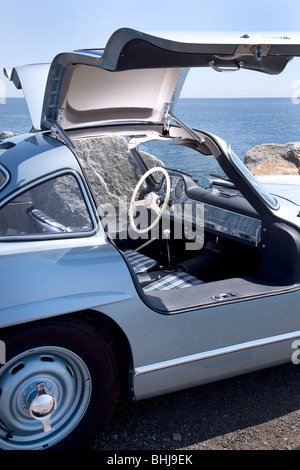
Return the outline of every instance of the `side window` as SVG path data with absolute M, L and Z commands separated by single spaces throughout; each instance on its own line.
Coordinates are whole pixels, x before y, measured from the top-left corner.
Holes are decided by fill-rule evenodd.
M 37 234 L 55 234 L 81 232 L 88 232 L 92 230 L 94 226 L 80 187 L 76 178 L 71 174 L 64 174 L 42 182 L 19 195 L 8 202 L 0 209 L 0 236 L 23 236 Z

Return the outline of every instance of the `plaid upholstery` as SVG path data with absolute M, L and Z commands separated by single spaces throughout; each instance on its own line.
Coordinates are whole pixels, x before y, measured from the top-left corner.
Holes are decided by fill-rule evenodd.
M 154 260 L 133 250 L 126 250 L 123 252 L 126 257 L 126 258 L 133 268 L 136 273 L 143 273 L 149 271 L 149 270 L 154 268 L 157 266 L 157 262 Z
M 175 272 L 168 275 L 144 287 L 144 291 L 150 292 L 148 291 L 166 290 L 182 288 L 202 284 L 202 281 L 184 272 Z

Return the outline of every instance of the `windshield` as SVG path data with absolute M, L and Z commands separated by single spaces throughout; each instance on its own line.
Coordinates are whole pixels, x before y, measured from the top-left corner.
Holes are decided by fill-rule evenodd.
M 208 177 L 212 175 L 222 177 L 226 177 L 226 176 L 213 155 L 204 155 L 195 150 L 184 145 L 180 145 L 177 139 L 168 139 L 164 140 L 154 140 L 146 143 L 139 146 L 139 153 L 147 168 L 151 167 L 147 158 L 147 154 L 154 155 L 159 161 L 155 163 L 160 166 L 164 166 L 168 168 L 180 171 L 189 175 L 195 179 L 204 176 Z
M 216 158 L 212 155 L 205 155 L 185 145 L 179 144 L 180 140 L 174 139 L 164 139 L 160 140 L 154 140 L 143 144 L 139 146 L 139 153 L 145 164 L 148 169 L 154 166 L 164 166 L 169 169 L 176 170 L 189 175 L 196 181 L 200 183 L 203 178 L 208 178 L 212 180 L 219 178 L 228 182 L 230 181 L 220 166 Z M 273 209 L 278 209 L 278 202 L 264 187 L 243 163 L 239 157 L 235 154 L 225 141 L 217 138 L 218 144 L 222 149 L 224 154 L 229 158 L 243 179 L 247 181 L 259 198 L 264 201 L 267 205 Z M 157 158 L 148 158 L 149 154 Z

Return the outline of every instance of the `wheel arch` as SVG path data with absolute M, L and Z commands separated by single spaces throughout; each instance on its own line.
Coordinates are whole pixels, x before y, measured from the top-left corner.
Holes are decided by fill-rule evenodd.
M 46 321 L 53 319 L 66 319 L 78 318 L 95 328 L 99 333 L 103 335 L 110 345 L 116 357 L 118 365 L 120 376 L 121 392 L 133 394 L 133 358 L 130 345 L 126 335 L 119 325 L 111 318 L 104 313 L 90 309 L 85 310 L 47 317 L 28 322 L 7 327 L 0 329 L 1 332 L 25 329 L 31 325 L 37 324 L 41 324 Z
M 133 375 L 134 367 L 132 351 L 129 341 L 125 333 L 119 325 L 110 317 L 102 312 L 91 310 L 84 310 L 71 315 L 79 317 L 91 324 L 101 333 L 106 336 L 116 355 L 120 372 L 121 390 L 124 393 L 129 392 L 133 397 Z
M 7 362 L 0 367 L 1 418 L 0 423 L 0 448 L 19 450 L 44 449 L 50 447 L 64 449 L 87 449 L 115 412 L 121 389 L 121 376 L 118 361 L 121 356 L 121 347 L 124 343 L 124 337 L 117 333 L 114 325 L 86 312 L 74 312 L 69 314 L 45 318 L 44 320 L 24 323 L 1 330 L 7 349 Z M 32 392 L 42 386 L 42 394 L 55 399 L 55 407 L 50 425 L 51 411 L 44 416 L 49 416 L 50 431 L 43 431 L 40 421 L 45 414 L 32 416 L 30 411 Z

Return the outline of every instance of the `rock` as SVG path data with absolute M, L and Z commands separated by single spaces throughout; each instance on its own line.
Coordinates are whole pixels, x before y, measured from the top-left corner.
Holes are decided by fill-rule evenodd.
M 0 134 L 0 140 L 2 140 L 13 137 L 13 136 L 18 135 L 14 133 L 9 131 L 1 131 Z
M 256 146 L 246 153 L 244 163 L 254 175 L 273 174 L 282 174 L 287 175 L 300 174 L 300 142 L 293 142 L 295 143 L 277 144 L 264 144 Z
M 77 156 L 88 177 L 96 198 L 98 204 L 103 206 L 112 205 L 116 211 L 125 211 L 127 214 L 127 207 L 134 189 L 138 182 L 141 176 L 129 152 L 127 141 L 124 137 L 114 136 L 106 136 L 101 138 L 95 137 L 73 141 L 77 152 Z
M 139 153 L 140 157 L 141 157 L 145 165 L 148 169 L 155 167 L 163 167 L 165 166 L 163 162 L 156 157 L 144 151 L 141 151 L 140 149 Z M 161 173 L 160 176 L 161 178 Z
M 98 204 L 98 210 L 103 212 L 111 206 L 113 206 L 117 214 L 122 215 L 127 217 L 128 206 L 134 190 L 142 175 L 138 169 L 130 153 L 127 141 L 123 136 L 105 136 L 103 137 L 91 137 L 86 139 L 74 140 L 74 144 L 77 152 L 77 156 L 88 177 Z M 158 160 L 149 154 L 143 153 L 143 159 L 148 168 L 163 164 Z

